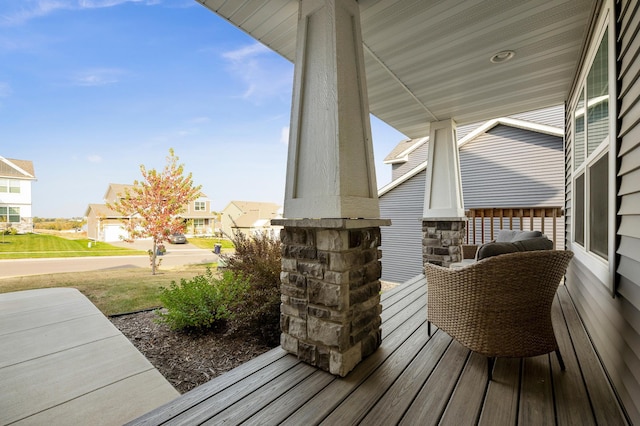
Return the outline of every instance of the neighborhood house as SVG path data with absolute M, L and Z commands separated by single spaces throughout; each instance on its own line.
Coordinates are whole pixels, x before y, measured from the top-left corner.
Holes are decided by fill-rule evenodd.
M 0 156 L 0 232 L 10 227 L 15 229 L 20 233 L 33 232 L 32 204 L 32 197 L 31 184 L 36 180 L 33 163 L 27 160 L 10 159 Z
M 468 217 L 466 240 L 468 244 L 477 244 L 494 239 L 499 228 L 530 229 L 530 217 L 509 218 L 506 214 L 527 214 L 532 210 L 552 209 L 560 214 L 564 201 L 563 148 L 564 106 L 557 106 L 459 127 L 457 133 L 464 206 Z M 391 219 L 392 225 L 382 228 L 382 281 L 403 282 L 423 272 L 422 219 L 428 163 L 429 137 L 401 141 L 383 161 L 392 166 L 392 181 L 380 189 L 378 193 L 382 217 Z M 534 217 L 534 228 L 541 231 L 544 221 L 545 231 L 559 249 L 564 247 L 564 225 L 561 217 L 551 218 Z M 490 218 L 486 217 L 483 225 L 478 218 L 475 224 L 469 216 L 475 211 L 484 212 L 489 210 L 506 212 L 503 218 L 493 217 L 494 236 L 491 232 Z
M 251 235 L 264 232 L 268 233 L 271 237 L 278 238 L 281 227 L 272 225 L 270 220 L 282 217 L 282 207 L 274 203 L 245 201 L 231 201 L 223 210 L 221 214 L 222 234 L 231 238 L 237 233 L 242 233 L 246 235 Z
M 87 237 L 92 240 L 106 242 L 115 242 L 127 237 L 126 232 L 122 225 L 123 216 L 108 207 L 106 203 L 114 203 L 125 194 L 125 188 L 133 188 L 133 185 L 110 183 L 104 197 L 104 204 L 90 204 L 85 213 L 87 220 Z M 212 235 L 217 232 L 217 215 L 211 211 L 211 201 L 203 194 L 198 198 L 189 204 L 182 215 L 187 224 L 186 232 L 192 235 Z

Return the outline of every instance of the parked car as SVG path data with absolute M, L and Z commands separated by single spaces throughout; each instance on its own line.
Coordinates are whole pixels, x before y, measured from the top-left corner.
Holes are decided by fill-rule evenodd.
M 169 242 L 173 244 L 183 244 L 187 242 L 185 235 L 180 233 L 176 233 L 169 236 Z

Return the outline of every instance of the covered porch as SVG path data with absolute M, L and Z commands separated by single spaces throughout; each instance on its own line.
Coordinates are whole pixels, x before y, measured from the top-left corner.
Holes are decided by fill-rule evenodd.
M 492 382 L 487 381 L 487 359 L 466 349 L 439 330 L 428 338 L 426 321 L 426 287 L 424 277 L 420 276 L 382 295 L 383 338 L 381 347 L 361 363 L 345 378 L 339 378 L 303 363 L 279 347 L 189 392 L 130 423 L 134 425 L 178 424 L 288 424 L 292 425 L 333 424 L 428 425 L 433 424 L 484 425 L 525 424 L 591 425 L 600 424 L 623 425 L 627 422 L 565 287 L 560 286 L 553 308 L 554 329 L 568 369 L 562 373 L 555 357 L 547 355 L 525 359 L 497 359 Z
M 622 173 L 638 173 L 637 112 L 637 60 L 637 2 L 605 0 L 458 1 L 352 0 L 199 0 L 204 6 L 295 63 L 291 121 L 283 219 L 275 223 L 283 226 L 281 348 L 146 416 L 151 424 L 173 419 L 177 423 L 219 422 L 226 418 L 257 423 L 352 423 L 443 422 L 618 424 L 626 421 L 615 396 L 619 396 L 630 419 L 637 419 L 638 292 L 632 272 L 638 271 L 638 233 L 625 230 L 638 221 L 638 193 L 636 185 L 618 193 Z M 424 261 L 447 266 L 460 260 L 467 221 L 462 197 L 457 126 L 558 104 L 567 105 L 564 158 L 565 246 L 576 253 L 553 313 L 562 352 L 568 354 L 567 371 L 563 373 L 549 356 L 517 361 L 500 360 L 491 383 L 485 380 L 487 369 L 482 358 L 465 351 L 441 332 L 426 338 L 425 282 L 418 278 L 380 300 L 380 228 L 389 225 L 379 210 L 369 118 L 370 112 L 410 138 L 429 137 L 422 219 Z M 628 224 L 617 231 L 616 207 L 628 193 Z M 621 154 L 632 153 L 623 170 L 617 159 L 617 138 L 627 138 Z M 618 108 L 629 117 L 618 134 Z M 594 241 L 583 241 L 586 230 Z M 616 60 L 622 73 L 616 75 Z

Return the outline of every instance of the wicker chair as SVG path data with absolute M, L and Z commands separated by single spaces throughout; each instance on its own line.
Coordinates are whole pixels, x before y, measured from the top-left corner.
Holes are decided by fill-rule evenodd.
M 551 306 L 559 284 L 573 255 L 570 251 L 543 250 L 512 253 L 488 258 L 457 270 L 449 269 L 431 264 L 424 264 L 428 290 L 428 332 L 431 336 L 431 322 L 471 350 L 488 357 L 490 381 L 495 357 L 524 357 L 535 356 L 555 351 L 562 370 L 565 368 L 554 333 L 551 320 Z

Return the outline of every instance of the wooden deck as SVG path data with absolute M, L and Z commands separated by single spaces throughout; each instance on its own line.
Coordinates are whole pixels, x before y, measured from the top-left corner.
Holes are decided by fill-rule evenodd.
M 562 373 L 554 354 L 525 359 L 498 359 L 494 371 L 494 380 L 488 383 L 486 358 L 470 352 L 438 329 L 429 339 L 426 329 L 426 286 L 423 278 L 416 278 L 383 295 L 383 342 L 381 347 L 359 365 L 345 379 L 337 378 L 301 362 L 277 348 L 197 388 L 135 420 L 132 424 L 190 424 L 308 425 L 315 424 L 340 425 L 362 424 L 369 425 L 423 425 L 438 424 L 469 425 L 558 424 L 563 425 L 628 424 L 585 332 L 564 286 L 560 287 L 553 310 L 554 326 L 567 369 Z

